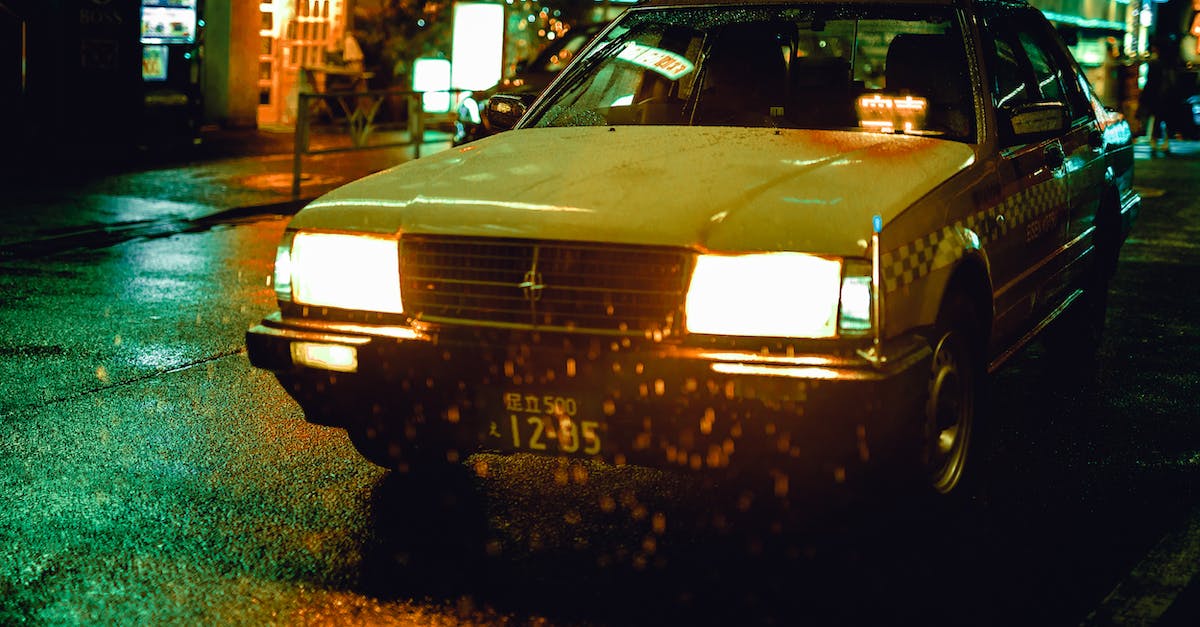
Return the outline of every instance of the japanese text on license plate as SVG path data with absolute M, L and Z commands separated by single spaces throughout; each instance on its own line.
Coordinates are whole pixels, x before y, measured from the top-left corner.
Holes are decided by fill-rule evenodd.
M 597 455 L 601 449 L 601 425 L 599 421 L 580 419 L 580 402 L 572 396 L 530 394 L 510 391 L 503 394 L 504 417 L 500 425 L 494 419 L 489 426 L 489 436 L 501 446 L 512 449 L 549 454 L 559 453 L 572 455 Z

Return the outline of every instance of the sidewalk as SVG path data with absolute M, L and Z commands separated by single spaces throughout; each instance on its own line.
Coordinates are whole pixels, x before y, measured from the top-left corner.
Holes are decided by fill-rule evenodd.
M 1146 159 L 1195 159 L 1200 158 L 1200 140 L 1176 139 L 1170 140 L 1168 152 L 1156 151 L 1151 151 L 1148 141 L 1144 136 L 1140 136 L 1135 139 L 1135 157 Z
M 299 199 L 292 196 L 293 164 L 293 130 L 264 128 L 244 130 L 206 130 L 196 145 L 175 151 L 145 151 L 108 155 L 101 148 L 66 149 L 51 157 L 13 165 L 0 178 L 9 192 L 0 206 L 0 217 L 6 228 L 0 231 L 0 247 L 34 240 L 158 221 L 189 221 L 233 210 L 290 213 L 323 193 L 352 180 L 413 159 L 413 147 L 375 148 L 302 157 L 302 174 Z M 313 132 L 309 150 L 349 146 L 349 137 L 341 133 Z M 449 133 L 427 129 L 421 151 L 424 157 L 449 147 Z M 373 143 L 402 140 L 403 136 L 375 137 Z

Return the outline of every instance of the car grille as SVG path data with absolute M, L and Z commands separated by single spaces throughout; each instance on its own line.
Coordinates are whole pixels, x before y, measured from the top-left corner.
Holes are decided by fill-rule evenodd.
M 405 236 L 401 244 L 402 296 L 406 313 L 424 322 L 461 324 L 658 337 L 670 335 L 681 318 L 692 255 L 679 249 L 638 246 L 620 246 L 567 242 L 423 236 Z

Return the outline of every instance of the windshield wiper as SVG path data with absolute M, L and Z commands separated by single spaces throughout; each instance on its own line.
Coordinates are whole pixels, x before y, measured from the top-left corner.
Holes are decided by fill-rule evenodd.
M 556 91 L 560 93 L 571 90 L 580 77 L 589 75 L 591 70 L 600 63 L 613 57 L 623 49 L 628 40 L 622 39 L 614 39 L 606 43 L 600 43 L 596 51 L 577 63 L 571 65 L 564 73 L 557 82 L 560 86 Z M 546 109 L 546 99 L 542 99 L 543 105 L 539 110 L 530 112 L 531 116 L 541 116 Z M 571 106 L 565 102 L 555 102 L 559 106 Z M 583 91 L 575 98 L 582 96 Z

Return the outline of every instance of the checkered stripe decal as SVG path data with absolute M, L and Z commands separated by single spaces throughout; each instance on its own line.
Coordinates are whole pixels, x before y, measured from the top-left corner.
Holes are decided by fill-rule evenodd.
M 1050 179 L 1011 196 L 998 205 L 982 210 L 951 226 L 947 226 L 881 255 L 882 277 L 886 291 L 894 291 L 923 277 L 936 268 L 947 266 L 963 256 L 962 247 L 945 244 L 954 239 L 954 233 L 965 228 L 978 234 L 983 246 L 1005 235 L 1010 231 L 1046 214 L 1056 207 L 1064 205 L 1067 199 L 1065 183 L 1057 179 Z M 996 215 L 1004 215 L 1005 222 L 996 223 Z
M 935 254 L 944 238 L 948 237 L 948 228 L 944 228 L 883 255 L 881 261 L 884 283 L 889 292 L 898 287 L 913 282 L 926 274 L 932 269 Z

